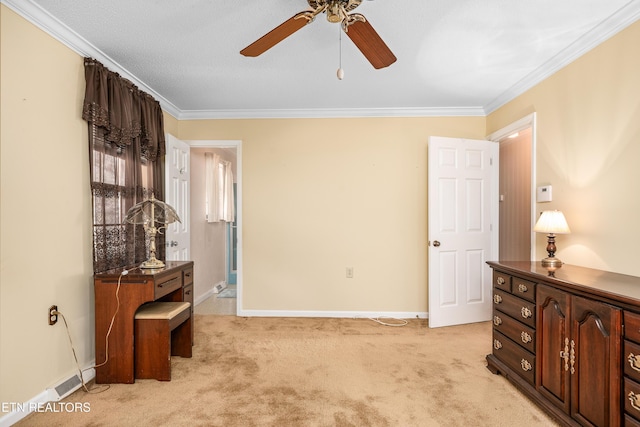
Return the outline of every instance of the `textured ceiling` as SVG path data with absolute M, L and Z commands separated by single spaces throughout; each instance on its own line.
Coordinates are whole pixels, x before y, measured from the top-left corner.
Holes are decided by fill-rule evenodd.
M 375 70 L 345 35 L 340 43 L 339 25 L 329 23 L 322 14 L 313 22 L 259 57 L 249 59 L 239 54 L 240 50 L 298 12 L 309 9 L 306 0 L 1 0 L 6 4 L 67 41 L 88 56 L 93 56 L 138 82 L 160 99 L 166 109 L 180 118 L 238 117 L 348 116 L 455 114 L 486 114 L 628 25 L 640 18 L 640 0 L 366 0 L 355 10 L 366 17 L 398 58 L 397 62 L 387 68 Z M 336 73 L 341 61 L 345 74 L 344 80 L 337 80 Z

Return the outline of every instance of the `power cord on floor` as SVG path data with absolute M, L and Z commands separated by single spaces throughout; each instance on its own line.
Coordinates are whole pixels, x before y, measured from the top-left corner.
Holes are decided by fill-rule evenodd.
M 61 316 L 65 326 L 69 340 L 74 359 L 78 370 L 81 383 L 84 390 L 88 393 L 99 393 L 105 391 L 110 387 L 107 384 L 103 390 L 95 391 L 95 389 L 89 389 L 86 384 L 84 380 L 83 371 L 80 367 L 76 353 L 73 343 L 69 327 L 64 314 L 56 310 L 52 312 L 52 314 Z M 92 368 L 87 368 L 86 370 Z
M 101 390 L 96 391 L 96 388 L 89 389 L 85 383 L 83 373 L 88 370 L 97 368 L 105 365 L 109 359 L 109 338 L 115 319 L 120 307 L 119 290 L 120 290 L 122 277 L 128 274 L 129 270 L 123 270 L 118 278 L 118 282 L 115 293 L 116 303 L 117 301 L 116 309 L 112 317 L 109 327 L 105 336 L 105 360 L 101 363 L 85 369 L 83 371 L 80 367 L 72 340 L 68 324 L 64 315 L 60 312 L 56 310 L 51 314 L 60 315 L 64 321 L 71 348 L 77 368 L 78 368 L 80 379 L 83 389 L 88 393 L 92 393 L 94 394 L 103 392 L 109 389 L 110 385 L 103 385 Z
M 408 324 L 408 321 L 403 319 L 399 319 L 391 317 L 378 317 L 376 318 L 369 318 L 369 320 L 371 320 L 375 322 L 385 326 L 398 327 L 404 326 Z M 381 320 L 384 319 L 389 319 L 398 323 L 391 323 Z

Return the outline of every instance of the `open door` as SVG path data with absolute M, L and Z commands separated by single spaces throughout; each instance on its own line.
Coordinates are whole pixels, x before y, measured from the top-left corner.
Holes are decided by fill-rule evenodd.
M 498 144 L 492 141 L 431 137 L 429 141 L 428 157 L 429 247 L 429 327 L 437 327 L 478 322 L 490 320 L 492 311 L 491 291 L 491 271 L 485 262 L 491 259 L 497 259 L 498 158 L 499 154 Z
M 165 202 L 174 207 L 182 221 L 170 224 L 166 229 L 166 260 L 190 260 L 190 202 L 189 198 L 190 184 L 190 146 L 186 143 L 167 133 L 166 138 L 165 181 Z

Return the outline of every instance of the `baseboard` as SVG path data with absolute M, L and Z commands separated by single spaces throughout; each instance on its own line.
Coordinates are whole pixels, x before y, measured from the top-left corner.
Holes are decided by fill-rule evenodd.
M 2 406 L 0 414 L 7 413 L 0 418 L 0 427 L 9 427 L 21 420 L 33 412 L 60 412 L 66 410 L 71 410 L 76 411 L 79 409 L 89 410 L 91 408 L 79 408 L 74 404 L 72 408 L 62 407 L 56 407 L 46 406 L 51 402 L 57 402 L 79 389 L 83 385 L 77 373 L 60 382 L 55 386 L 45 390 L 26 402 L 2 402 Z M 95 369 L 86 369 L 83 374 L 84 382 L 87 383 L 95 377 Z M 94 366 L 96 362 L 91 362 L 90 367 Z
M 342 318 L 390 318 L 405 319 L 428 318 L 428 312 L 373 312 L 351 311 L 292 311 L 270 310 L 238 310 L 237 316 L 242 317 L 297 317 Z
M 215 294 L 212 288 L 205 293 L 194 299 L 194 306 L 196 306 L 203 302 L 209 298 L 215 295 Z

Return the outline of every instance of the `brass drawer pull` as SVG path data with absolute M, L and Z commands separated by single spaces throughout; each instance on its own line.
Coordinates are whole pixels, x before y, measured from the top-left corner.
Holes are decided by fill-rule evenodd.
M 523 318 L 528 319 L 526 318 L 531 318 L 533 314 L 531 310 L 527 307 L 522 307 L 521 310 L 521 314 Z
M 523 284 L 519 284 L 518 289 L 520 293 L 524 293 L 528 291 L 528 287 L 527 286 Z
M 502 348 L 502 344 L 499 340 L 495 339 L 494 340 L 494 349 L 498 350 Z
M 532 338 L 531 335 L 524 331 L 522 331 L 521 334 L 521 338 L 522 342 L 526 344 L 532 342 Z
M 564 360 L 564 365 L 565 371 L 569 371 L 569 356 L 570 358 L 569 349 L 569 339 L 565 337 L 565 342 L 564 351 L 560 350 L 560 358 Z
M 178 278 L 173 278 L 165 282 L 159 283 L 157 285 L 158 288 L 162 288 L 166 286 L 171 285 L 177 281 L 181 279 Z
M 632 390 L 628 395 L 628 398 L 630 402 L 632 407 L 637 410 L 640 411 L 640 402 L 639 395 L 635 394 Z
M 502 302 L 502 298 L 501 296 L 496 294 L 496 295 L 493 296 L 493 300 L 495 304 L 500 304 Z
M 523 370 L 524 371 L 531 371 L 533 368 L 530 362 L 523 358 L 521 361 L 521 367 Z
M 494 325 L 497 326 L 501 325 L 502 323 L 502 319 L 498 316 L 494 316 L 493 321 Z
M 632 353 L 630 353 L 628 357 L 628 360 L 630 367 L 636 371 L 640 372 L 640 358 Z
M 575 353 L 575 344 L 574 340 L 571 340 L 570 360 L 570 371 L 572 375 L 575 373 L 575 362 L 576 358 Z
M 504 285 L 506 282 L 504 278 L 502 277 L 498 277 L 497 280 L 497 284 L 500 285 Z

